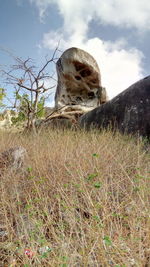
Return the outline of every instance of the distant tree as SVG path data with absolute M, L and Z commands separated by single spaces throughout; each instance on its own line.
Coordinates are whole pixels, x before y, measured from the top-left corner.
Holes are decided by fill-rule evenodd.
M 45 100 L 49 97 L 52 92 L 51 91 L 55 86 L 56 81 L 54 77 L 54 72 L 51 76 L 48 71 L 48 67 L 51 63 L 55 63 L 56 57 L 56 53 L 58 50 L 58 46 L 50 59 L 45 58 L 45 62 L 42 67 L 38 69 L 33 62 L 31 58 L 26 59 L 28 60 L 23 60 L 17 57 L 13 57 L 16 63 L 10 67 L 9 71 L 1 70 L 1 74 L 3 75 L 6 84 L 13 85 L 14 95 L 14 100 L 11 107 L 17 109 L 19 113 L 19 117 L 18 119 L 27 121 L 27 126 L 26 124 L 27 129 L 31 129 L 36 131 L 35 125 L 36 119 L 44 115 L 44 108 Z M 52 80 L 54 81 L 54 85 L 50 86 L 49 85 Z M 0 97 L 2 98 L 2 92 Z
M 6 89 L 0 88 L 0 112 L 3 107 L 4 109 L 5 103 L 4 105 L 3 101 L 6 95 L 5 90 Z
M 29 113 L 30 109 L 29 106 L 31 106 L 31 103 L 29 95 L 27 94 L 20 95 L 18 92 L 16 97 L 15 95 L 15 100 L 16 98 L 19 104 L 17 110 L 18 108 L 18 116 L 16 117 L 17 116 L 12 117 L 12 121 L 14 124 L 28 120 L 27 121 L 27 128 L 29 127 L 30 123 L 30 118 Z M 45 101 L 45 97 L 43 96 L 41 96 L 39 102 L 38 100 L 37 108 L 36 119 L 39 118 L 43 118 L 45 113 L 45 107 L 44 109 Z

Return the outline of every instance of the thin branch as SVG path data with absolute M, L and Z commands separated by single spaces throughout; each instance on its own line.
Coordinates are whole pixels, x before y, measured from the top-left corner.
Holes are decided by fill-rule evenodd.
M 37 89 L 30 88 L 22 84 L 18 83 L 16 84 L 22 88 L 29 90 L 27 91 L 32 91 L 37 92 Z
M 54 61 L 54 58 L 56 53 L 58 49 L 58 45 L 55 50 L 51 59 L 46 62 L 46 63 L 39 72 L 37 76 L 37 78 L 39 78 L 41 73 L 42 73 L 49 63 Z
M 52 86 L 48 88 L 44 88 L 44 85 L 43 88 L 43 92 L 42 93 L 48 92 L 47 91 L 52 89 L 56 87 L 55 85 L 53 86 Z

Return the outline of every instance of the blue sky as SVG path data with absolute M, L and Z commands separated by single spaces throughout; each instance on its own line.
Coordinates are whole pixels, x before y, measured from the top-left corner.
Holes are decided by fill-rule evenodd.
M 98 62 L 101 72 L 103 86 L 107 87 L 108 97 L 112 98 L 133 83 L 145 76 L 149 75 L 150 65 L 149 57 L 150 39 L 150 4 L 149 0 L 63 0 L 0 0 L 0 47 L 7 49 L 17 56 L 24 58 L 30 57 L 34 59 L 37 66 L 41 65 L 47 55 L 51 56 L 59 41 L 60 41 L 59 47 L 61 51 L 73 46 L 79 47 L 87 51 L 93 55 Z M 11 58 L 0 49 L 0 65 L 8 65 L 12 63 Z M 52 96 L 49 101 L 52 102 Z

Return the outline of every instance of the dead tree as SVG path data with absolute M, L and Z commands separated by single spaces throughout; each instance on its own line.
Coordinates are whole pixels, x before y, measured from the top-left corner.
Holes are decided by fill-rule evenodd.
M 41 97 L 45 99 L 49 97 L 52 93 L 52 89 L 55 87 L 56 81 L 54 77 L 54 72 L 51 76 L 48 71 L 48 68 L 51 63 L 55 64 L 55 60 L 57 60 L 56 55 L 57 51 L 59 51 L 57 46 L 51 58 L 49 59 L 46 58 L 45 62 L 41 68 L 39 69 L 36 67 L 31 58 L 24 60 L 18 57 L 13 57 L 15 61 L 15 64 L 11 66 L 9 71 L 3 70 L 0 71 L 5 79 L 5 84 L 13 86 L 14 91 L 14 95 L 15 95 L 12 107 L 18 110 L 19 109 L 18 102 L 18 95 L 22 95 L 26 93 L 29 97 L 27 99 L 23 99 L 26 101 L 26 110 L 24 111 L 27 119 L 27 123 L 26 127 L 29 129 L 35 130 L 35 124 L 37 116 L 40 111 L 38 108 L 38 104 Z M 54 85 L 48 86 L 53 80 Z

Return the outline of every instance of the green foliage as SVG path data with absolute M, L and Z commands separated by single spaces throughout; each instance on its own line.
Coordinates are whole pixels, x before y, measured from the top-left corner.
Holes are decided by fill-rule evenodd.
M 100 188 L 102 184 L 101 182 L 95 182 L 94 185 L 95 188 Z
M 3 108 L 5 106 L 3 102 L 4 99 L 6 95 L 5 90 L 6 89 L 0 88 L 0 108 Z
M 30 101 L 29 96 L 30 95 L 26 94 L 21 95 L 17 92 L 15 92 L 15 97 L 19 102 L 19 112 L 17 117 L 12 117 L 12 121 L 14 125 L 15 124 L 27 120 L 29 112 L 29 109 L 34 110 L 34 106 L 35 102 L 31 103 L 31 99 Z M 37 105 L 37 111 L 35 115 L 35 116 L 37 119 L 43 117 L 45 113 L 44 106 L 45 102 L 45 98 L 42 96 L 39 101 Z
M 12 117 L 11 120 L 13 124 L 16 124 L 20 122 L 25 121 L 26 117 L 24 113 L 20 111 L 21 112 L 19 112 L 17 117 Z
M 26 120 L 27 116 L 28 105 L 29 97 L 27 94 L 23 94 L 22 96 L 17 92 L 14 93 L 15 95 L 16 100 L 19 100 L 19 112 L 17 117 L 12 117 L 12 119 L 11 119 L 13 124 L 17 124 L 18 123 Z
M 88 175 L 87 179 L 88 181 L 92 180 L 99 175 L 97 174 L 99 173 L 92 173 Z
M 45 106 L 45 98 L 42 96 L 39 101 L 38 104 L 37 118 L 40 118 L 44 117 L 45 113 L 44 104 Z
M 20 112 L 19 110 L 20 116 L 20 118 L 23 120 L 25 120 L 28 112 L 28 103 L 30 103 L 28 94 L 23 94 L 22 96 L 18 95 L 17 98 L 18 96 L 18 100 L 20 100 L 20 106 L 19 108 Z
M 104 236 L 103 240 L 105 244 L 105 245 L 110 246 L 112 245 L 112 242 L 110 238 L 108 237 L 110 236 Z
M 96 153 L 93 153 L 92 156 L 97 158 L 98 157 L 100 156 Z

